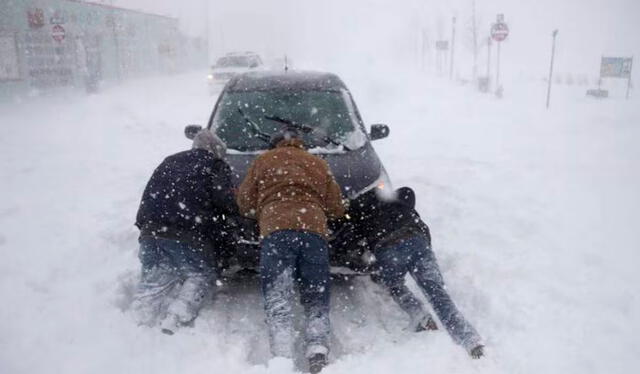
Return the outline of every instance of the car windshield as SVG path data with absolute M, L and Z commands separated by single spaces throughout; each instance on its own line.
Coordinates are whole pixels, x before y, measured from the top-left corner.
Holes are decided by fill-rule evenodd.
M 249 58 L 245 56 L 228 56 L 226 57 L 219 58 L 216 64 L 216 67 L 249 67 Z
M 313 148 L 324 148 L 328 150 L 344 148 L 355 149 L 365 145 L 366 137 L 360 129 L 349 95 L 344 91 L 248 91 L 246 92 L 227 92 L 221 99 L 213 119 L 213 127 L 220 138 L 225 141 L 228 147 L 240 151 L 255 151 L 268 149 L 269 145 L 258 137 L 252 127 L 248 125 L 238 109 L 239 107 L 248 119 L 254 122 L 262 133 L 270 135 L 283 129 L 283 124 L 264 117 L 277 117 L 314 128 L 313 132 L 304 135 L 306 144 Z

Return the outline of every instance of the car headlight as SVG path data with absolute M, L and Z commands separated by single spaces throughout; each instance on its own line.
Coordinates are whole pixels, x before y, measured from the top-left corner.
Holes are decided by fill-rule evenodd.
M 214 78 L 213 74 L 210 74 L 207 76 L 208 80 L 213 80 Z
M 367 192 L 375 189 L 376 193 L 380 196 L 384 198 L 392 198 L 394 195 L 394 191 L 390 180 L 385 170 L 381 170 L 381 173 L 378 179 L 362 190 L 354 193 L 348 198 L 354 199 L 363 194 Z

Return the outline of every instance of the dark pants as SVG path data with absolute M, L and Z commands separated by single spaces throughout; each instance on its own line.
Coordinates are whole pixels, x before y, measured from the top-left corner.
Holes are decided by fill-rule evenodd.
M 139 240 L 140 244 L 139 257 L 142 267 L 140 283 L 136 291 L 132 308 L 139 323 L 146 325 L 153 325 L 168 314 L 178 322 L 183 323 L 188 323 L 196 317 L 216 277 L 213 266 L 214 258 L 213 248 L 209 245 L 186 242 L 149 236 L 141 236 Z
M 375 253 L 377 262 L 374 280 L 387 288 L 396 302 L 413 318 L 420 314 L 428 315 L 421 303 L 408 289 L 405 285 L 405 275 L 409 273 L 421 289 L 437 315 L 455 342 L 470 350 L 480 343 L 480 337 L 474 328 L 464 317 L 446 291 L 442 276 L 434 254 L 427 239 L 421 235 L 415 235 L 385 247 L 378 248 Z
M 266 316 L 272 353 L 276 356 L 292 358 L 295 338 L 293 334 L 293 317 L 292 310 L 294 294 L 294 283 L 297 283 L 301 302 L 305 315 L 305 330 L 304 340 L 306 348 L 305 355 L 308 357 L 316 353 L 328 354 L 328 343 L 330 331 L 329 309 L 330 301 L 330 279 L 328 249 L 327 241 L 319 235 L 311 232 L 288 230 L 281 230 L 273 233 L 264 238 L 261 244 L 260 269 Z

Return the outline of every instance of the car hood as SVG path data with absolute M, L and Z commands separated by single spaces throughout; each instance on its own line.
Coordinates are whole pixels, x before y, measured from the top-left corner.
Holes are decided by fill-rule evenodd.
M 250 71 L 251 70 L 247 67 L 228 67 L 224 68 L 215 68 L 210 71 L 215 74 L 218 73 L 231 73 L 238 74 Z
M 380 161 L 371 144 L 368 142 L 363 146 L 356 150 L 337 152 L 311 152 L 327 161 L 341 189 L 344 196 L 351 197 L 358 195 L 374 185 L 382 177 L 384 172 Z M 243 153 L 230 151 L 225 158 L 232 168 L 234 173 L 234 185 L 238 186 L 245 177 L 249 167 L 258 154 L 254 152 L 250 153 Z

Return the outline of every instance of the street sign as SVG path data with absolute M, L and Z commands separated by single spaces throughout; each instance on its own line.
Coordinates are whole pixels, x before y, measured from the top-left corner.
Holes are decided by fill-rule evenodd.
M 440 41 L 436 41 L 436 49 L 438 50 L 445 51 L 449 49 L 449 44 L 447 40 L 438 40 Z
M 509 29 L 506 23 L 502 22 L 498 22 L 493 24 L 490 31 L 492 39 L 497 42 L 501 42 L 505 40 L 507 37 L 509 33 Z
M 67 23 L 66 22 L 66 17 L 64 13 L 58 10 L 56 10 L 52 16 L 50 18 L 50 24 L 58 24 L 58 25 Z
M 45 17 L 43 9 L 39 8 L 35 8 L 35 9 L 28 10 L 27 17 L 28 15 L 28 21 L 30 28 L 35 29 L 43 27 L 45 24 Z
M 66 33 L 66 32 L 63 26 L 59 25 L 55 25 L 52 27 L 51 34 L 52 38 L 57 42 L 61 42 L 65 39 Z
M 601 64 L 600 77 L 629 78 L 631 74 L 632 58 L 614 57 L 602 57 Z

